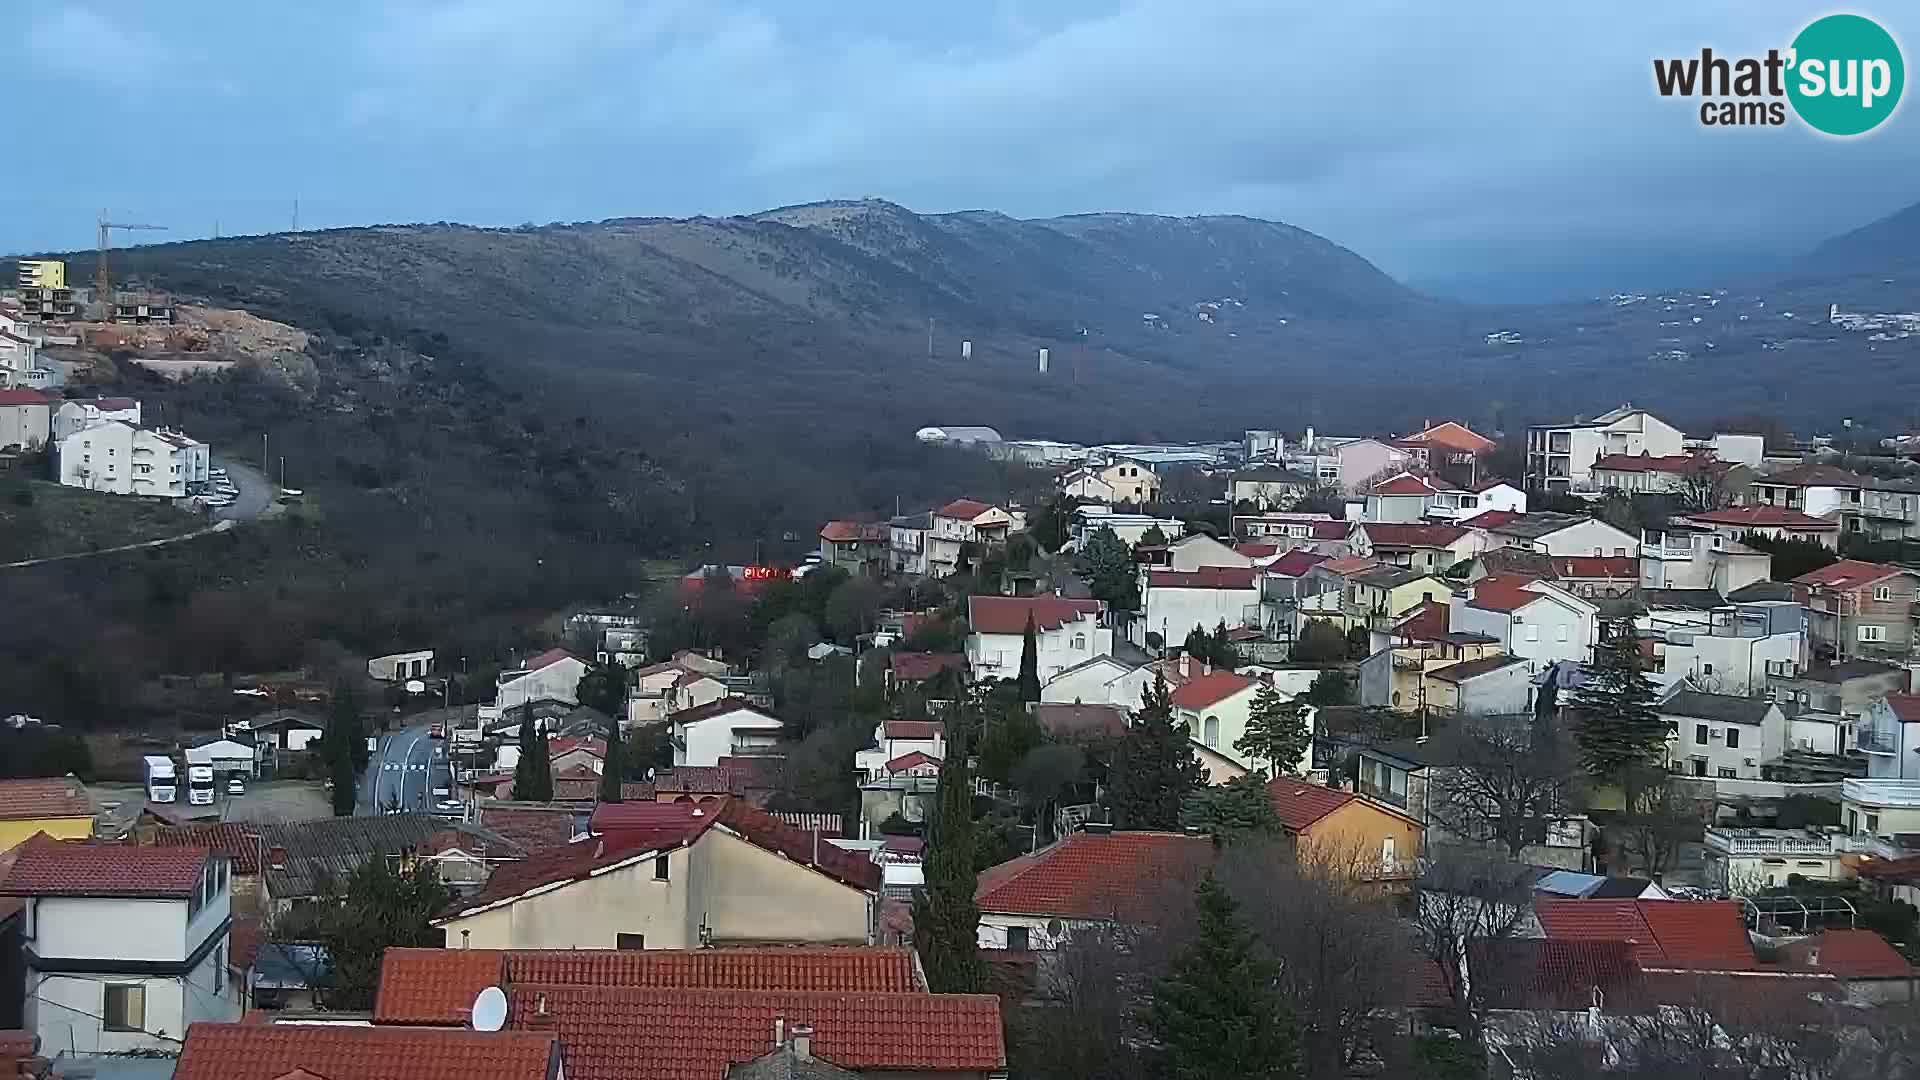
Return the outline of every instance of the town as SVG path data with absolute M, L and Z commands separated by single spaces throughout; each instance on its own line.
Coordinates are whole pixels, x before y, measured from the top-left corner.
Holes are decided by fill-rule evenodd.
M 190 745 L 123 739 L 138 781 L 98 782 L 63 764 L 61 716 L 15 715 L 2 732 L 19 764 L 0 792 L 0 1039 L 23 1075 L 230 1080 L 354 1075 L 707 1080 L 777 1076 L 1582 1076 L 1680 1069 L 1691 1075 L 1913 1076 L 1920 1042 L 1920 762 L 1920 564 L 1904 546 L 1920 528 L 1920 477 L 1899 444 L 1734 430 L 1688 434 L 1642 406 L 1488 435 L 1452 419 L 1370 436 L 1252 430 L 1235 442 L 1087 446 L 956 425 L 901 433 L 1028 469 L 1044 485 L 1011 497 L 959 490 L 937 505 L 826 521 L 802 560 L 681 565 L 654 592 L 561 612 L 540 652 L 460 658 L 398 640 L 393 652 L 223 682 L 221 730 Z M 201 442 L 142 423 L 139 401 L 59 397 L 32 350 L 59 326 L 16 308 L 6 325 L 18 383 L 0 393 L 0 439 L 29 454 L 51 445 L 59 484 L 225 508 L 235 489 Z

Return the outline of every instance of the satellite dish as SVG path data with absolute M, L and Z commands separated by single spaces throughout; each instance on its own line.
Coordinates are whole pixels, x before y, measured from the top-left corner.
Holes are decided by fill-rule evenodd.
M 426 688 L 424 681 L 417 680 L 408 680 L 404 685 L 405 691 L 411 694 L 421 694 L 425 692 Z
M 477 1031 L 498 1031 L 502 1029 L 508 1014 L 508 1000 L 503 991 L 497 986 L 488 985 L 479 992 L 472 1007 L 470 1020 L 472 1028 Z

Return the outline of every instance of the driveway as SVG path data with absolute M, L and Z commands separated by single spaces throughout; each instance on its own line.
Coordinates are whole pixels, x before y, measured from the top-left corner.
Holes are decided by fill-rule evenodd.
M 212 511 L 210 516 L 215 520 L 246 521 L 256 519 L 277 509 L 275 501 L 275 487 L 262 472 L 255 467 L 223 456 L 214 456 L 211 461 L 212 465 L 225 469 L 237 490 L 234 504 Z
M 380 737 L 379 747 L 369 760 L 367 773 L 361 784 L 359 813 L 376 814 L 397 806 L 403 810 L 431 812 L 433 808 L 432 788 L 437 784 L 452 793 L 452 775 L 446 740 L 429 738 L 430 723 L 415 722 Z

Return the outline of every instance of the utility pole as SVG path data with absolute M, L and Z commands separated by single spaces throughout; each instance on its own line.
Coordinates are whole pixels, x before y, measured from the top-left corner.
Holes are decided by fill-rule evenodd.
M 934 318 L 930 316 L 928 320 L 927 355 L 927 359 L 931 362 L 934 358 Z
M 263 431 L 262 438 L 262 469 L 263 473 L 270 473 L 271 469 L 271 460 L 268 449 L 268 434 Z

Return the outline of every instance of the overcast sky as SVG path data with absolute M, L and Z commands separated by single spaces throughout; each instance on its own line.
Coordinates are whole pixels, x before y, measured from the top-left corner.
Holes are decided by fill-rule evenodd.
M 924 4 L 885 0 L 472 0 L 275 3 L 210 0 L 64 0 L 23 10 L 24 40 L 0 71 L 4 99 L 46 121 L 12 128 L 0 252 L 90 247 L 96 213 L 172 226 L 169 239 L 285 229 L 297 197 L 302 228 L 445 219 L 493 226 L 636 215 L 724 215 L 825 198 L 881 196 L 925 212 L 986 207 L 1025 217 L 1098 210 L 1252 214 L 1311 228 L 1416 283 L 1540 274 L 1544 280 L 1728 263 L 1732 255 L 1789 253 L 1920 199 L 1920 120 L 1911 101 L 1872 137 L 1832 141 L 1800 128 L 1702 129 L 1694 105 L 1654 96 L 1650 59 L 1698 52 L 1755 53 L 1786 44 L 1825 5 L 1754 2 L 1415 4 L 1362 0 L 1054 0 Z M 1909 45 L 1920 40 L 1920 12 L 1882 0 L 1872 14 Z

